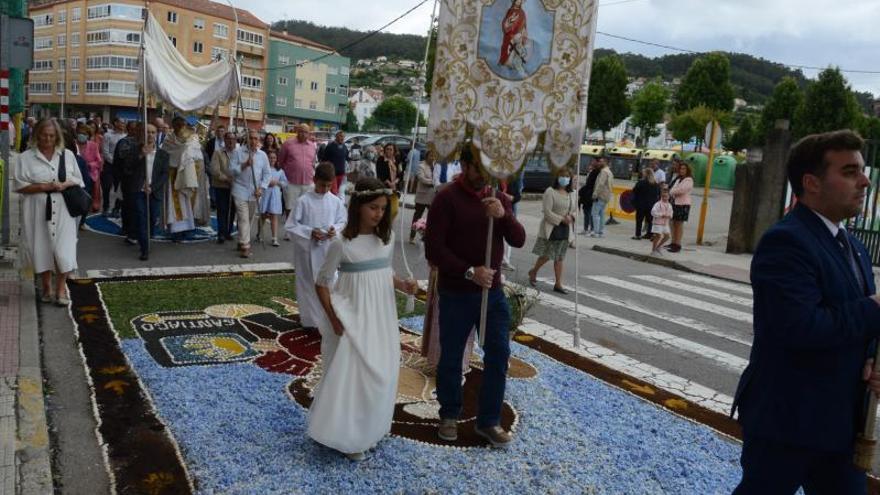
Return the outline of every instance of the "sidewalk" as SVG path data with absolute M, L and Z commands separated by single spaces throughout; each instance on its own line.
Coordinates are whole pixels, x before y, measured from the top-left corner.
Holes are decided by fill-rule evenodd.
M 0 248 L 0 493 L 25 495 L 53 493 L 48 430 L 45 411 L 38 322 L 35 291 L 32 272 L 22 270 L 17 247 L 19 215 L 17 195 L 10 194 L 10 246 Z

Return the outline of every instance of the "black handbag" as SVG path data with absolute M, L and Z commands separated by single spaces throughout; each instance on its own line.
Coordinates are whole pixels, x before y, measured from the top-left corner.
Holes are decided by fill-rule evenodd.
M 87 215 L 90 210 L 92 199 L 90 195 L 79 185 L 73 185 L 61 191 L 64 201 L 69 213 L 73 217 L 77 217 Z M 61 183 L 66 182 L 66 169 L 65 162 L 66 150 L 63 150 L 60 159 L 58 177 Z M 50 200 L 47 197 L 47 202 Z
M 568 224 L 561 223 L 555 226 L 554 226 L 550 233 L 548 241 L 555 241 L 568 240 L 570 232 L 570 225 Z M 569 195 L 569 203 L 570 201 L 569 211 L 571 211 L 571 199 Z

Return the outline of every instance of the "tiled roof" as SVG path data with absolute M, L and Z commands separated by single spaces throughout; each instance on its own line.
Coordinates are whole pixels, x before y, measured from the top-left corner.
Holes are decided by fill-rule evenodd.
M 271 31 L 270 36 L 297 43 L 329 52 L 334 53 L 336 50 L 332 47 L 315 42 L 302 37 L 288 34 L 283 32 Z

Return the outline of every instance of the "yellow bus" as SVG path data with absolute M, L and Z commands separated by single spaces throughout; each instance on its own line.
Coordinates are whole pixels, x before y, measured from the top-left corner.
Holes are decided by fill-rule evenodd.
M 658 150 L 647 150 L 643 153 L 639 170 L 649 166 L 650 162 L 654 160 L 658 160 L 658 167 L 668 174 L 668 169 L 674 161 L 680 159 L 680 155 L 676 152 L 671 150 Z
M 615 146 L 608 149 L 609 167 L 614 177 L 621 179 L 632 179 L 634 175 L 638 173 L 640 160 L 643 153 L 642 149 L 619 146 Z
M 590 165 L 595 158 L 605 156 L 605 147 L 597 145 L 586 145 L 581 145 L 579 155 L 579 174 L 584 175 L 588 174 L 589 168 Z

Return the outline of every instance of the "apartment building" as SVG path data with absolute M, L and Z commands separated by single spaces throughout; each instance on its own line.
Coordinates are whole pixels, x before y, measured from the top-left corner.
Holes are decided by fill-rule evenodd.
M 28 100 L 32 114 L 46 113 L 59 116 L 62 106 L 65 117 L 100 115 L 106 120 L 116 116 L 135 119 L 138 114 L 138 82 L 141 78 L 139 60 L 144 2 L 127 0 L 57 0 L 31 3 L 29 13 L 35 24 L 34 39 L 34 65 L 28 76 Z M 218 58 L 228 60 L 237 53 L 242 62 L 242 107 L 249 126 L 260 127 L 264 116 L 266 66 L 269 49 L 269 26 L 247 11 L 207 0 L 152 0 L 148 7 L 179 51 L 193 65 L 205 65 Z M 235 113 L 238 102 L 218 108 L 221 119 L 228 122 L 230 114 Z M 209 119 L 214 109 L 206 109 L 203 118 Z M 152 98 L 148 101 L 152 109 L 158 104 Z
M 350 59 L 334 53 L 332 48 L 300 37 L 273 31 L 270 35 L 269 55 L 266 90 L 266 129 L 272 132 L 287 132 L 297 123 L 306 123 L 315 129 L 327 131 L 340 127 L 345 122 L 348 109 L 348 94 Z

